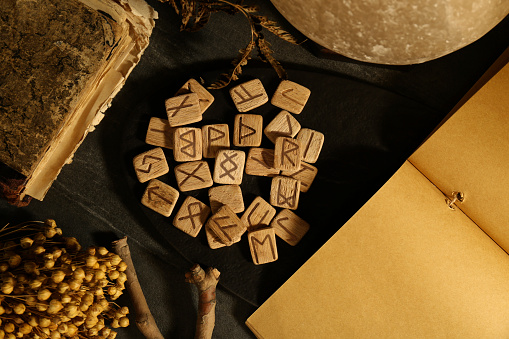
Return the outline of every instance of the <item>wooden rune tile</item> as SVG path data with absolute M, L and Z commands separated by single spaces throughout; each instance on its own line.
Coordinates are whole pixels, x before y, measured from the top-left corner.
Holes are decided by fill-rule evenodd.
M 195 93 L 198 95 L 201 115 L 206 111 L 214 101 L 214 96 L 204 87 L 200 83 L 194 79 L 189 79 L 179 90 L 175 95 L 180 95 L 190 93 Z
M 286 177 L 279 176 L 273 178 L 272 181 L 270 195 L 270 204 L 277 207 L 286 208 L 294 210 L 297 209 L 299 200 L 300 192 L 300 181 L 295 179 Z
M 234 213 L 242 213 L 245 209 L 243 197 L 242 192 L 240 186 L 236 185 L 223 185 L 210 188 L 208 192 L 211 209 L 214 214 L 224 205 L 228 205 Z
M 258 148 L 251 148 L 249 151 L 245 167 L 246 167 L 245 173 L 249 175 L 263 176 L 267 176 L 271 177 L 279 175 L 280 170 L 274 168 L 274 150 L 270 149 Z
M 206 161 L 195 161 L 193 162 L 188 162 L 178 165 L 174 169 L 175 175 L 178 187 L 182 191 L 188 191 L 200 189 L 212 186 L 213 183 L 209 167 Z
M 207 220 L 210 213 L 210 209 L 209 207 L 193 197 L 188 196 L 184 201 L 180 209 L 173 220 L 173 225 L 184 232 L 193 237 L 196 237 Z
M 234 122 L 234 130 L 233 143 L 235 146 L 248 147 L 255 147 L 260 146 L 262 139 L 263 133 L 263 118 L 261 115 L 251 114 L 236 114 Z
M 143 183 L 152 179 L 156 178 L 169 172 L 169 168 L 163 150 L 159 147 L 140 154 L 133 158 L 133 163 L 134 167 L 138 180 Z
M 241 219 L 247 227 L 248 231 L 252 231 L 259 228 L 263 227 L 267 227 L 274 216 L 275 216 L 276 212 L 275 208 L 273 207 L 267 202 L 262 198 L 258 196 L 254 200 L 247 209 L 242 216 Z
M 286 80 L 283 80 L 279 85 L 274 94 L 271 100 L 271 104 L 295 114 L 300 114 L 302 111 L 308 100 L 310 95 L 310 91 L 309 89 L 294 82 Z
M 246 227 L 242 221 L 238 217 L 231 209 L 228 205 L 224 205 L 208 220 L 207 225 L 210 229 L 220 240 L 223 243 L 227 246 L 229 246 L 236 242 L 240 241 L 242 234 L 246 231 Z
M 310 227 L 308 223 L 298 216 L 293 212 L 287 209 L 284 209 L 273 219 L 270 225 L 275 231 L 276 235 L 289 244 L 295 246 L 302 238 L 306 234 Z
M 324 137 L 323 133 L 314 130 L 303 128 L 297 135 L 296 139 L 299 140 L 302 146 L 302 160 L 309 163 L 315 163 L 317 160 L 321 151 L 324 141 Z
M 215 158 L 220 150 L 225 149 L 230 149 L 229 128 L 227 124 L 215 124 L 213 125 L 206 125 L 202 127 L 203 155 L 204 158 Z
M 200 106 L 199 102 L 199 98 L 198 94 L 194 93 L 189 93 L 167 99 L 165 102 L 166 112 L 167 112 L 169 124 L 173 127 L 185 125 L 200 121 L 202 120 L 202 115 Z
M 296 170 L 300 169 L 301 157 L 302 150 L 300 141 L 295 139 L 284 137 L 278 137 L 275 144 L 274 159 L 274 168 L 282 170 Z
M 207 240 L 210 248 L 213 249 L 221 248 L 226 246 L 219 238 L 210 228 L 206 226 L 205 228 Z
M 298 133 L 301 128 L 300 123 L 288 112 L 283 110 L 265 127 L 264 132 L 268 139 L 275 143 L 278 136 L 279 137 L 288 137 L 293 138 Z
M 275 236 L 275 230 L 271 228 L 263 228 L 248 233 L 248 240 L 252 257 L 254 264 L 258 265 L 276 261 L 278 259 L 278 255 Z
M 175 128 L 170 127 L 168 120 L 155 117 L 152 117 L 150 121 L 146 136 L 145 142 L 151 145 L 173 149 L 173 133 Z
M 202 141 L 201 128 L 180 127 L 182 128 L 176 128 L 174 132 L 174 147 L 173 152 L 175 161 L 180 162 L 200 160 L 202 159 Z
M 236 107 L 239 112 L 246 112 L 253 109 L 258 107 L 268 102 L 268 97 L 263 85 L 259 79 L 255 79 L 244 83 L 230 89 L 230 94 L 234 103 Z
M 311 186 L 317 174 L 318 169 L 312 165 L 306 163 L 301 161 L 300 169 L 295 171 L 286 170 L 281 172 L 281 175 L 290 177 L 297 180 L 301 181 L 300 192 L 307 192 Z
M 215 160 L 215 164 L 213 177 L 213 181 L 220 184 L 233 184 L 240 185 L 242 181 L 243 176 L 243 172 L 245 164 L 245 152 L 236 150 L 220 150 Z
M 152 179 L 149 183 L 147 187 L 141 200 L 142 204 L 163 215 L 169 218 L 175 206 L 179 196 L 179 192 L 172 187 L 156 179 Z

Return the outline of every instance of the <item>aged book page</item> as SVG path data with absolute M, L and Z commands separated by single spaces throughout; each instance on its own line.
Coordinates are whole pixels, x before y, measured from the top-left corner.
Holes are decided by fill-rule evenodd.
M 475 94 L 412 155 L 409 160 L 431 181 L 445 194 L 449 195 L 454 191 L 461 191 L 465 197 L 464 202 L 455 204 L 465 213 L 497 243 L 509 253 L 509 228 L 507 224 L 509 217 L 509 205 L 506 200 L 509 193 L 509 64 L 502 69 Z
M 141 56 L 148 45 L 157 14 L 153 9 L 142 0 L 79 0 L 91 10 L 101 14 L 111 24 L 113 36 L 107 36 L 112 42 L 112 48 L 91 79 L 79 94 L 76 104 L 38 163 L 30 175 L 25 189 L 20 198 L 26 195 L 42 200 L 63 166 L 71 161 L 74 153 L 88 133 L 100 122 L 116 93 L 121 89 L 129 74 L 139 61 Z
M 248 319 L 247 324 L 259 338 L 489 338 L 507 338 L 509 334 L 509 256 L 464 214 L 459 210 L 452 211 L 446 205 L 443 194 L 407 161 L 394 176 L 307 262 L 270 298 Z

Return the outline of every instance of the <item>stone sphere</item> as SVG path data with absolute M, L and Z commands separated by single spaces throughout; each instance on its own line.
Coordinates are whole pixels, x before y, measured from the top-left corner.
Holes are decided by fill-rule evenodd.
M 420 63 L 437 58 L 457 50 L 477 40 L 499 23 L 509 12 L 509 0 L 272 0 L 273 4 L 288 21 L 310 39 L 333 51 L 356 60 L 374 63 L 400 65 Z

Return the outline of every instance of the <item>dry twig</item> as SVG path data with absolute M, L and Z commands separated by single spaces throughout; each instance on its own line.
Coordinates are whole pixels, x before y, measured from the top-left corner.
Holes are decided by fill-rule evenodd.
M 127 265 L 126 273 L 127 277 L 126 287 L 132 300 L 136 316 L 136 324 L 142 334 L 149 339 L 164 339 L 158 328 L 154 318 L 151 313 L 138 280 L 131 257 L 129 247 L 127 243 L 127 237 L 125 237 L 112 243 L 114 250 Z
M 195 285 L 198 290 L 199 296 L 198 315 L 196 327 L 195 339 L 211 339 L 215 323 L 216 290 L 216 288 L 220 273 L 216 268 L 208 268 L 206 272 L 196 263 L 187 274 L 186 272 L 186 281 Z

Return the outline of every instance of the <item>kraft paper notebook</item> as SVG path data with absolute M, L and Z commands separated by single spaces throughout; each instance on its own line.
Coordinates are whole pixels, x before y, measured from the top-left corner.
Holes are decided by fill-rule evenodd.
M 414 153 L 386 184 L 306 263 L 245 322 L 258 338 L 509 338 L 509 332 L 509 154 L 509 65 L 506 65 L 476 93 Z M 461 192 L 464 201 L 451 203 L 452 192 Z

